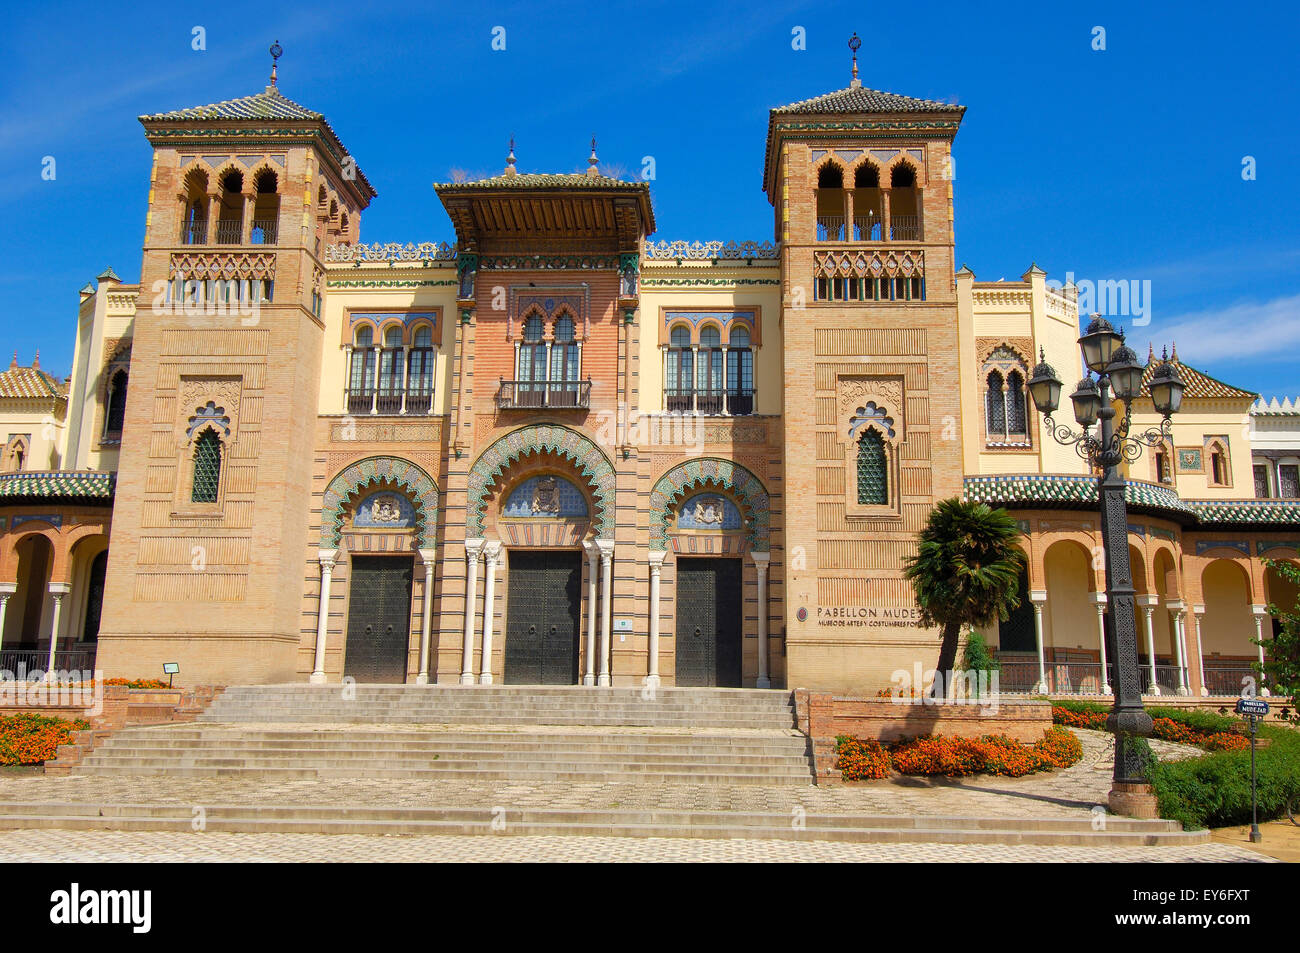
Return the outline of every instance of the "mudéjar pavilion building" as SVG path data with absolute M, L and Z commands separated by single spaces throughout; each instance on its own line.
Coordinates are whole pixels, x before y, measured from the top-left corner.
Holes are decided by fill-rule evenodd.
M 875 694 L 895 671 L 935 659 L 938 633 L 920 628 L 901 565 L 934 502 L 961 494 L 1014 509 L 1030 556 L 1020 612 L 987 633 L 1004 661 L 1003 688 L 1104 692 L 1105 613 L 1094 482 L 1079 457 L 1050 440 L 1026 400 L 1026 381 L 1041 354 L 1058 369 L 1078 368 L 1078 295 L 1031 266 L 1018 281 L 981 282 L 956 259 L 950 152 L 966 107 L 871 90 L 855 78 L 848 87 L 771 110 L 760 180 L 776 226 L 768 242 L 659 241 L 650 184 L 603 175 L 594 144 L 585 175 L 520 172 L 512 149 L 501 175 L 433 186 L 456 230 L 441 243 L 364 244 L 361 219 L 377 192 L 328 121 L 271 86 L 251 96 L 140 117 L 153 155 L 139 284 L 106 271 L 81 290 L 72 376 L 56 380 L 35 362 L 0 373 L 0 644 L 4 669 L 96 666 L 108 676 L 152 676 L 177 661 L 182 683 L 340 681 L 788 686 Z M 1294 456 L 1285 437 L 1260 456 L 1251 449 L 1253 394 L 1181 365 L 1188 386 L 1172 444 L 1135 462 L 1128 473 L 1132 554 L 1149 688 L 1165 693 L 1235 692 L 1269 626 L 1266 604 L 1293 599 L 1261 560 L 1294 557 L 1300 530 Z M 1148 398 L 1137 423 L 1157 421 Z

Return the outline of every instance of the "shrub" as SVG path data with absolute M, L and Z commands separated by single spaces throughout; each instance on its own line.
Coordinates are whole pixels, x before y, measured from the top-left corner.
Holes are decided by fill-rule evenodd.
M 59 745 L 70 743 L 72 730 L 84 730 L 90 727 L 89 722 L 81 718 L 72 721 L 36 714 L 20 714 L 0 717 L 0 765 L 25 765 L 40 764 L 55 757 L 56 751 Z
M 1197 758 L 1178 761 L 1158 762 L 1151 768 L 1150 779 L 1156 794 L 1161 817 L 1182 822 L 1186 827 L 1197 828 L 1249 823 L 1251 815 L 1249 751 L 1219 750 Z M 1257 794 L 1260 820 L 1281 816 L 1288 800 L 1300 796 L 1300 732 L 1281 726 L 1261 725 L 1258 730 L 1261 737 L 1270 741 L 1269 746 L 1257 749 Z
M 1028 747 L 1006 736 L 987 735 L 982 737 L 974 744 L 983 760 L 984 773 L 1000 776 L 1019 777 L 1049 768 L 1050 764 L 1038 751 L 1036 746 Z
M 843 780 L 883 779 L 890 774 L 890 757 L 879 742 L 872 740 L 862 740 L 846 736 L 838 736 L 837 741 L 837 755 L 836 768 L 842 771 Z

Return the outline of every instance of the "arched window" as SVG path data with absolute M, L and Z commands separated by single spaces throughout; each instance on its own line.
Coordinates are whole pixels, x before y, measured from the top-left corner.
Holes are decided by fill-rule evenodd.
M 1011 370 L 1007 376 L 1006 383 L 1006 427 L 1008 438 L 1023 438 L 1027 436 L 1027 421 L 1024 386 L 1024 379 L 1019 370 Z
M 377 412 L 381 414 L 398 414 L 401 410 L 403 382 L 403 328 L 399 325 L 394 325 L 387 328 L 384 333 L 383 346 L 380 351 L 378 389 L 376 404 Z
M 710 326 L 701 329 L 699 337 L 699 352 L 697 366 L 696 412 L 706 414 L 722 414 L 724 399 L 723 354 L 719 329 Z
M 821 241 L 843 241 L 845 237 L 844 179 L 842 170 L 833 162 L 827 162 L 819 171 L 818 176 L 816 202 L 816 240 Z
M 580 371 L 580 351 L 575 338 L 574 320 L 569 315 L 562 315 L 555 320 L 550 360 L 551 365 L 550 378 L 552 385 L 549 401 L 552 406 L 577 406 L 579 391 L 578 383 Z
M 102 610 L 107 559 L 107 549 L 94 557 L 91 564 L 88 576 L 86 611 L 82 635 L 82 640 L 86 642 L 95 642 L 99 632 Z
M 250 233 L 250 242 L 254 244 L 275 244 L 277 239 L 280 198 L 278 194 L 278 180 L 276 174 L 269 169 L 263 169 L 255 178 L 255 201 Z
M 244 196 L 243 195 L 244 181 L 243 174 L 236 170 L 230 170 L 220 179 L 220 205 L 218 223 L 217 244 L 238 244 L 242 242 Z
M 752 414 L 753 410 L 753 353 L 750 347 L 750 337 L 748 329 L 741 327 L 733 327 L 730 333 L 727 355 L 727 412 L 734 415 Z
M 376 359 L 374 348 L 374 333 L 371 327 L 365 326 L 358 329 L 355 335 L 349 374 L 348 395 L 348 413 L 353 414 L 370 414 L 374 406 Z
M 427 324 L 416 327 L 409 357 L 406 408 L 407 412 L 422 414 L 429 412 L 433 390 L 433 379 L 434 359 L 432 327 Z
M 670 344 L 667 356 L 665 394 L 667 411 L 681 413 L 693 411 L 693 352 L 691 348 L 690 331 L 686 325 L 677 325 L 670 330 Z
M 853 241 L 878 241 L 882 239 L 882 204 L 878 169 L 868 161 L 857 168 L 854 179 L 854 216 Z
M 522 339 L 517 351 L 517 369 L 516 402 L 518 406 L 542 406 L 547 386 L 547 346 L 544 339 L 545 332 L 543 318 L 537 314 L 532 314 L 524 321 Z
M 1228 486 L 1230 482 L 1230 474 L 1226 449 L 1220 441 L 1216 440 L 1210 443 L 1209 450 L 1210 465 L 1209 472 L 1211 485 Z
M 103 439 L 120 438 L 124 425 L 125 406 L 127 391 L 128 374 L 124 368 L 111 375 L 108 387 L 103 435 Z
M 859 437 L 858 442 L 856 465 L 857 487 L 857 501 L 859 505 L 888 505 L 888 477 L 886 453 L 882 436 L 874 427 L 867 427 Z
M 1003 378 L 999 370 L 993 370 L 987 375 L 986 382 L 987 388 L 986 393 L 987 431 L 990 440 L 1006 438 L 1006 416 L 1005 397 L 1003 387 Z
M 193 476 L 191 501 L 197 503 L 217 503 L 219 495 L 221 464 L 221 443 L 216 433 L 210 429 L 205 429 L 195 441 L 193 456 Z
M 182 244 L 205 244 L 207 240 L 208 198 L 208 176 L 201 168 L 195 168 L 185 177 L 185 207 L 180 240 Z
M 890 241 L 921 241 L 916 185 L 916 173 L 914 168 L 906 162 L 900 162 L 891 170 L 890 193 Z

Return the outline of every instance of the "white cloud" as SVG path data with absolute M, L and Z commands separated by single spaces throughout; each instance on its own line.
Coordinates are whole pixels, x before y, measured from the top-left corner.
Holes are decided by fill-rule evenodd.
M 1183 314 L 1142 329 L 1140 338 L 1135 327 L 1130 335 L 1130 343 L 1138 349 L 1136 342 L 1148 338 L 1158 346 L 1171 341 L 1177 344 L 1180 359 L 1197 364 L 1251 360 L 1295 363 L 1300 346 L 1300 294 L 1258 302 L 1241 302 L 1220 308 Z

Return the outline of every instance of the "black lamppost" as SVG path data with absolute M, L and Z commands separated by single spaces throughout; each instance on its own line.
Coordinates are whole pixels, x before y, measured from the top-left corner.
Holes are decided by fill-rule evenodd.
M 1107 723 L 1116 736 L 1112 796 L 1140 793 L 1145 782 L 1142 757 L 1128 741 L 1129 736 L 1146 737 L 1152 732 L 1152 719 L 1143 707 L 1135 603 L 1129 556 L 1125 484 L 1117 466 L 1123 461 L 1136 461 L 1145 447 L 1157 447 L 1171 438 L 1171 416 L 1179 410 L 1184 384 L 1166 355 L 1154 369 L 1147 386 L 1156 409 L 1163 417 L 1159 426 L 1138 434 L 1129 434 L 1132 402 L 1140 395 L 1145 370 L 1134 351 L 1124 344 L 1124 335 L 1096 313 L 1079 341 L 1088 373 L 1071 396 L 1075 417 L 1082 429 L 1079 433 L 1051 419 L 1059 405 L 1062 383 L 1041 355 L 1028 384 L 1031 396 L 1053 439 L 1063 445 L 1073 445 L 1077 453 L 1101 474 L 1098 483 L 1102 540 L 1104 549 L 1108 611 L 1114 643 L 1114 706 Z M 1111 395 L 1124 403 L 1123 419 L 1117 423 Z

